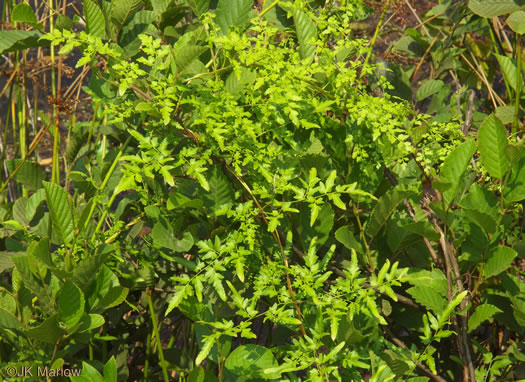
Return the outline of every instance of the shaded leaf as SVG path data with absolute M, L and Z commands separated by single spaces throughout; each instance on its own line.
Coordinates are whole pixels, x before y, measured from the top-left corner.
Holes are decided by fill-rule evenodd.
M 447 305 L 447 299 L 442 295 L 432 288 L 426 286 L 420 285 L 407 289 L 407 293 L 409 293 L 418 303 L 431 310 L 437 314 L 441 313 Z
M 103 39 L 105 36 L 105 20 L 104 15 L 102 11 L 98 5 L 92 0 L 83 0 L 84 13 L 86 20 L 86 31 L 93 36 L 98 37 Z
M 232 185 L 219 166 L 214 166 L 207 172 L 208 176 L 207 179 L 209 186 L 209 192 L 203 193 L 203 201 L 210 211 L 210 216 L 216 216 L 218 212 L 230 207 L 234 200 L 234 194 Z
M 343 226 L 338 229 L 335 233 L 335 238 L 348 249 L 353 249 L 360 253 L 364 253 L 362 244 L 358 241 L 350 230 L 348 226 Z
M 1 252 L 0 253 L 0 273 L 4 272 L 7 269 L 12 268 L 15 264 L 11 261 L 11 257 L 21 256 L 25 256 L 27 252 L 11 252 L 3 251 Z
M 85 300 L 82 292 L 75 284 L 68 280 L 57 295 L 57 306 L 58 314 L 57 318 L 59 322 L 64 323 L 67 328 L 70 328 L 80 321 L 84 313 Z
M 483 276 L 486 278 L 497 275 L 509 268 L 512 263 L 513 259 L 517 256 L 517 252 L 511 248 L 499 245 L 495 248 L 489 251 L 486 262 L 484 266 L 483 272 Z
M 475 143 L 471 138 L 454 149 L 445 160 L 441 170 L 440 177 L 440 182 L 450 185 L 442 192 L 443 198 L 447 205 L 451 203 L 458 191 L 461 179 L 466 171 L 472 157 L 476 149 Z
M 242 29 L 249 21 L 249 17 L 253 1 L 251 0 L 219 0 L 215 13 L 216 13 L 215 21 L 220 28 L 223 34 L 228 34 L 230 27 L 234 26 Z
M 505 81 L 515 92 L 518 85 L 517 77 L 518 73 L 517 67 L 514 61 L 510 58 L 506 56 L 499 55 L 495 54 L 496 57 L 500 66 L 501 71 L 503 75 Z
M 174 54 L 175 58 L 175 62 L 177 67 L 177 72 L 181 73 L 196 59 L 208 49 L 207 47 L 196 45 L 189 45 L 178 48 Z
M 242 67 L 240 73 L 237 73 L 234 71 L 229 75 L 225 82 L 225 86 L 227 91 L 233 95 L 237 95 L 242 92 L 246 85 L 251 85 L 256 79 L 256 74 L 248 69 L 249 68 Z
M 126 298 L 129 290 L 121 286 L 115 286 L 109 290 L 107 294 L 103 296 L 102 300 L 100 302 L 99 307 L 104 309 L 108 309 L 118 305 L 122 303 Z
M 27 330 L 27 334 L 31 337 L 46 343 L 55 344 L 60 337 L 64 334 L 64 330 L 60 328 L 58 324 L 57 315 L 53 315 L 47 319 L 41 324 L 38 326 Z
M 119 29 L 123 26 L 133 13 L 137 11 L 142 5 L 142 0 L 112 0 L 111 3 L 112 4 L 111 11 L 111 20 Z
M 468 324 L 468 331 L 469 333 L 478 328 L 480 324 L 481 324 L 486 320 L 490 318 L 497 313 L 502 312 L 500 309 L 493 305 L 489 304 L 480 304 L 476 309 L 474 313 L 469 317 Z
M 513 12 L 518 10 L 525 5 L 525 0 L 469 0 L 469 7 L 471 11 L 480 16 L 487 18 L 491 18 L 499 16 Z
M 293 9 L 293 17 L 298 40 L 299 44 L 299 51 L 301 58 L 309 58 L 313 56 L 315 52 L 316 48 L 315 42 L 313 42 L 317 37 L 317 29 L 315 25 L 306 12 L 297 9 Z
M 402 190 L 396 188 L 389 191 L 380 198 L 367 221 L 366 230 L 367 234 L 371 237 L 375 237 L 383 226 L 388 220 L 390 216 L 396 209 L 400 202 L 411 194 L 411 192 Z
M 113 355 L 106 363 L 104 367 L 103 372 L 104 382 L 117 382 L 117 364 L 115 359 Z
M 50 45 L 49 44 L 49 40 L 39 40 L 42 35 L 40 32 L 36 31 L 14 30 L 5 30 L 0 32 L 0 54 L 4 54 L 6 53 L 24 49 Z
M 209 10 L 210 4 L 210 0 L 185 0 L 185 1 L 190 7 L 197 16 L 199 17 L 204 13 Z
M 74 230 L 73 215 L 69 203 L 67 192 L 57 184 L 47 182 L 43 182 L 44 187 L 46 194 L 46 199 L 53 223 L 62 239 L 65 244 L 69 244 L 73 240 L 74 234 Z
M 86 381 L 95 382 L 104 382 L 103 378 L 97 370 L 97 369 L 92 366 L 89 364 L 83 361 L 82 364 L 82 371 L 80 376 L 74 376 L 70 377 L 71 381 L 74 382 L 88 382 Z
M 509 124 L 513 122 L 514 118 L 515 111 L 515 107 L 513 106 L 500 106 L 495 109 L 495 116 L 504 124 Z
M 26 205 L 25 212 L 27 221 L 30 222 L 34 217 L 37 211 L 37 209 L 45 199 L 46 197 L 45 190 L 42 188 L 29 197 L 28 201 Z
M 278 364 L 270 350 L 262 346 L 250 344 L 237 347 L 227 358 L 225 364 L 226 369 L 239 376 L 243 376 L 252 379 L 252 378 L 269 379 L 276 379 L 280 377 L 280 373 L 265 374 L 264 371 L 278 366 Z
M 29 161 L 25 161 L 15 175 L 15 180 L 20 183 L 24 185 L 27 189 L 31 191 L 35 191 L 39 190 L 42 186 L 42 181 L 46 179 L 46 175 L 42 168 L 38 163 Z M 14 171 L 21 161 L 22 160 L 18 159 L 13 160 L 7 160 L 7 166 L 10 173 Z
M 525 11 L 517 11 L 515 12 L 514 12 L 508 17 L 506 21 L 510 28 L 515 32 L 522 35 L 525 34 Z
M 176 252 L 185 252 L 189 250 L 193 246 L 194 242 L 193 237 L 190 232 L 187 231 L 183 233 L 182 238 L 176 237 L 172 229 L 164 219 L 161 219 L 155 224 L 151 233 L 154 243 L 156 246 L 170 249 Z
M 21 325 L 21 324 L 13 314 L 2 308 L 0 308 L 0 329 L 18 329 Z
M 439 92 L 444 85 L 444 82 L 441 80 L 428 80 L 424 82 L 423 82 L 421 86 L 419 88 L 416 95 L 416 101 L 420 101 Z
M 408 231 L 431 240 L 438 240 L 440 236 L 435 230 L 433 226 L 427 221 L 421 221 L 417 222 L 406 224 L 400 227 Z
M 77 330 L 79 333 L 97 328 L 101 326 L 105 323 L 105 320 L 103 316 L 98 314 L 84 314 L 81 319 L 80 322 L 80 326 Z
M 504 196 L 506 201 L 511 202 L 517 202 L 525 199 L 525 157 L 522 157 L 519 162 L 513 164 L 511 173 L 507 183 L 504 189 Z
M 42 31 L 43 26 L 38 23 L 36 16 L 32 8 L 29 4 L 23 3 L 19 3 L 13 8 L 11 16 L 11 22 L 22 22 L 37 28 Z

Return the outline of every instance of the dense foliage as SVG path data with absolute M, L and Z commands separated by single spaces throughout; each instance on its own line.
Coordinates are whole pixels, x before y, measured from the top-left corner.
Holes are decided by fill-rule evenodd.
M 385 1 L 373 39 L 357 38 L 354 27 L 372 14 L 372 8 L 358 0 L 337 1 L 167 0 L 82 0 L 81 14 L 69 19 L 64 7 L 50 5 L 51 22 L 46 27 L 29 4 L 7 2 L 4 13 L 14 28 L 0 32 L 0 50 L 25 69 L 30 51 L 49 44 L 51 59 L 59 62 L 51 73 L 60 76 L 68 57 L 83 74 L 69 88 L 89 94 L 88 121 L 77 121 L 76 105 L 66 98 L 75 92 L 53 87 L 52 111 L 29 129 L 25 116 L 38 111 L 27 109 L 26 98 L 37 90 L 12 79 L 20 75 L 14 68 L 6 82 L 10 108 L 6 118 L 2 153 L 7 173 L 3 181 L 0 305 L 0 364 L 5 378 L 10 367 L 79 368 L 83 374 L 70 380 L 289 381 L 497 381 L 525 379 L 525 267 L 525 149 L 523 143 L 522 44 L 525 9 L 519 0 L 499 4 L 442 1 L 425 14 L 424 32 L 408 28 L 389 53 L 404 57 L 385 64 L 374 59 L 373 49 L 391 3 Z M 42 170 L 34 151 L 47 129 L 53 136 L 51 174 Z M 14 156 L 6 155 L 7 133 L 19 131 Z M 411 85 L 418 73 L 429 77 Z

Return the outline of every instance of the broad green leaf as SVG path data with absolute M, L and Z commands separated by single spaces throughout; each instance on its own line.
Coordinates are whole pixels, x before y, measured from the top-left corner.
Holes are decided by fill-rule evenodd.
M 444 310 L 447 305 L 447 298 L 440 294 L 435 289 L 431 288 L 421 285 L 410 288 L 406 291 L 414 298 L 414 300 L 428 309 L 432 310 L 434 313 L 438 314 Z
M 209 216 L 215 216 L 222 210 L 231 206 L 234 200 L 234 192 L 231 183 L 225 175 L 219 166 L 215 166 L 207 171 L 207 179 L 209 186 L 209 192 L 203 193 L 203 200 L 206 206 L 210 211 Z
M 31 248 L 30 256 L 34 258 L 42 264 L 48 267 L 52 268 L 54 266 L 50 251 L 50 244 L 48 238 L 42 238 L 35 246 Z
M 27 256 L 13 256 L 10 258 L 18 271 L 24 286 L 32 292 L 39 300 L 39 305 L 46 314 L 51 314 L 55 311 L 54 302 L 42 282 L 33 273 L 34 266 L 33 264 L 35 260 L 26 255 Z
M 248 69 L 249 68 L 242 67 L 240 73 L 233 71 L 228 77 L 225 82 L 225 87 L 228 92 L 234 95 L 240 94 L 245 87 L 251 85 L 256 79 L 256 74 Z
M 397 353 L 391 350 L 386 350 L 378 354 L 379 357 L 385 361 L 388 366 L 396 376 L 400 377 L 404 375 L 410 371 L 410 367 L 407 362 L 405 362 L 401 356 Z
M 137 11 L 142 5 L 142 0 L 112 0 L 111 3 L 112 4 L 111 11 L 111 20 L 117 27 L 119 29 L 123 26 L 133 13 Z
M 335 238 L 348 249 L 352 250 L 353 249 L 360 253 L 364 253 L 362 243 L 356 239 L 354 235 L 350 230 L 348 226 L 343 226 L 338 229 L 335 233 Z
M 205 372 L 203 368 L 202 367 L 198 367 L 193 369 L 188 376 L 188 382 L 204 382 L 205 380 Z
M 47 319 L 41 324 L 38 326 L 27 330 L 27 335 L 39 341 L 52 344 L 56 344 L 57 340 L 64 334 L 64 330 L 60 328 L 57 319 L 57 315 L 53 315 Z
M 68 244 L 74 239 L 74 228 L 73 215 L 70 206 L 67 192 L 57 184 L 47 182 L 43 182 L 44 187 L 46 194 L 46 199 L 52 220 L 52 221 L 64 243 L 64 244 Z
M 496 313 L 503 312 L 495 306 L 490 304 L 483 303 L 478 306 L 473 314 L 469 317 L 468 324 L 468 331 L 469 333 L 478 328 L 480 324 L 481 324 L 486 320 L 490 318 Z
M 83 377 L 92 382 L 104 382 L 103 378 L 97 370 L 96 368 L 87 363 L 83 361 L 82 364 L 82 368 L 81 377 Z M 75 379 L 73 378 L 79 378 L 77 377 L 71 377 L 72 382 L 77 382 Z M 85 381 L 81 379 L 80 379 L 78 382 Z
M 466 217 L 479 226 L 488 234 L 494 234 L 497 229 L 497 224 L 496 219 L 489 215 L 485 213 L 481 212 L 477 210 L 465 209 L 464 212 L 465 217 Z
M 80 321 L 84 313 L 85 300 L 82 292 L 75 284 L 68 280 L 64 285 L 58 294 L 57 299 L 58 316 L 57 316 L 59 323 L 63 323 L 68 329 Z
M 299 52 L 302 59 L 310 58 L 314 55 L 316 48 L 315 42 L 314 42 L 317 37 L 317 29 L 315 25 L 306 12 L 297 9 L 293 9 L 292 13 L 298 40 L 299 44 Z
M 12 212 L 14 220 L 18 222 L 22 226 L 27 226 L 29 222 L 27 221 L 26 216 L 26 205 L 28 201 L 29 200 L 25 197 L 20 197 L 14 202 Z
M 175 59 L 175 63 L 177 67 L 177 72 L 181 73 L 196 59 L 208 49 L 207 47 L 196 45 L 185 45 L 187 46 L 180 47 L 174 54 Z
M 181 238 L 179 238 L 174 234 L 172 229 L 164 219 L 161 219 L 155 224 L 151 233 L 155 246 L 167 248 L 172 250 L 176 252 L 185 252 L 189 250 L 194 245 L 194 241 L 193 237 L 189 231 L 184 232 Z
M 25 212 L 27 221 L 30 222 L 34 217 L 37 211 L 37 209 L 45 199 L 46 197 L 45 192 L 46 191 L 42 188 L 29 197 L 28 201 L 26 205 Z
M 490 115 L 483 123 L 478 134 L 478 147 L 481 157 L 481 161 L 491 176 L 500 179 L 502 179 L 509 169 L 509 162 L 505 154 L 505 148 L 507 144 L 507 134 L 504 126 L 494 115 Z
M 101 265 L 99 269 L 97 269 L 96 276 L 96 296 L 101 298 L 106 295 L 113 286 L 119 285 L 118 279 L 114 273 L 105 265 Z
M 5 30 L 0 32 L 0 54 L 4 54 L 6 53 L 24 49 L 37 47 L 49 45 L 49 40 L 44 39 L 40 40 L 43 35 L 37 31 L 13 30 Z
M 424 82 L 423 82 L 421 86 L 419 88 L 416 95 L 416 101 L 420 101 L 439 92 L 444 85 L 444 82 L 441 80 L 428 80 Z
M 187 208 L 200 209 L 203 205 L 202 200 L 198 199 L 191 199 L 183 194 L 176 192 L 170 193 L 167 203 L 167 209 L 169 210 Z
M 117 364 L 115 359 L 113 355 L 107 362 L 104 367 L 103 372 L 104 382 L 117 382 Z
M 525 34 L 525 11 L 518 11 L 514 12 L 506 19 L 507 23 L 512 30 L 517 33 L 521 35 Z
M 496 55 L 496 57 L 498 62 L 505 81 L 515 92 L 518 85 L 517 76 L 518 72 L 517 67 L 514 61 L 510 58 L 506 56 Z
M 420 42 L 412 36 L 408 35 L 401 38 L 395 42 L 392 46 L 392 50 L 398 52 L 404 53 L 411 57 L 421 57 L 424 55 L 426 47 L 420 44 Z
M 513 145 L 508 144 L 505 149 L 505 153 L 507 157 L 511 162 L 513 165 L 518 162 L 519 162 L 521 158 L 525 158 L 525 147 Z
M 128 294 L 128 289 L 121 286 L 116 286 L 111 288 L 106 295 L 104 295 L 100 302 L 99 307 L 104 309 L 108 309 L 118 305 L 122 303 L 126 298 Z
M 67 146 L 66 151 L 66 158 L 69 165 L 73 165 L 76 158 L 86 141 L 87 132 L 79 128 L 73 130 L 71 138 Z
M 188 5 L 199 18 L 203 13 L 204 13 L 208 11 L 210 6 L 210 0 L 185 0 L 185 1 Z
M 525 0 L 469 0 L 469 8 L 476 14 L 483 17 L 487 18 L 491 18 L 499 16 L 510 13 L 516 11 L 525 6 Z
M 14 252 L 0 251 L 0 273 L 2 273 L 7 269 L 11 268 L 15 265 L 14 264 L 11 260 L 12 257 L 21 256 L 26 256 L 26 252 Z
M 96 314 L 84 314 L 81 319 L 79 329 L 78 327 L 77 332 L 82 333 L 80 332 L 88 331 L 93 329 L 98 328 L 103 325 L 104 325 L 105 321 L 104 317 L 102 315 Z
M 487 255 L 486 263 L 484 264 L 483 275 L 486 278 L 488 278 L 499 274 L 509 268 L 512 263 L 513 259 L 517 256 L 517 252 L 511 248 L 499 245 L 495 248 L 491 249 Z
M 43 26 L 38 23 L 36 16 L 32 8 L 29 4 L 23 3 L 19 3 L 13 8 L 11 16 L 11 22 L 20 22 L 25 23 L 34 27 L 36 27 L 41 31 L 43 31 Z
M 21 325 L 21 324 L 13 314 L 2 308 L 0 308 L 0 329 L 18 329 Z
M 293 19 L 287 17 L 287 12 L 277 4 L 275 4 L 268 10 L 267 10 L 269 6 L 273 4 L 273 1 L 268 1 L 268 0 L 264 2 L 264 19 L 266 19 L 272 27 L 277 27 L 280 31 L 284 31 L 288 28 L 293 28 Z
M 10 313 L 16 316 L 17 308 L 17 302 L 14 296 L 11 295 L 6 292 L 0 292 L 0 308 L 1 308 Z M 21 301 L 19 306 L 23 306 L 23 301 L 22 303 Z M 20 297 L 18 295 L 19 299 L 20 301 Z
M 447 286 L 447 279 L 445 275 L 441 270 L 437 269 L 433 269 L 432 271 L 425 270 L 413 271 L 409 273 L 406 277 L 407 281 L 411 284 L 417 287 L 430 288 L 438 292 L 441 296 L 446 297 L 448 293 Z
M 238 27 L 242 29 L 249 21 L 249 17 L 253 1 L 251 0 L 219 0 L 215 13 L 216 13 L 215 21 L 220 28 L 223 34 L 228 34 L 230 27 Z
M 495 116 L 504 124 L 509 124 L 513 122 L 514 118 L 515 111 L 515 107 L 510 105 L 508 106 L 501 106 L 496 108 L 495 111 Z
M 448 188 L 442 192 L 443 198 L 446 204 L 449 205 L 455 197 L 458 191 L 461 179 L 462 179 L 473 156 L 476 149 L 475 143 L 471 138 L 454 149 L 445 160 L 440 173 L 440 181 L 443 183 L 448 184 Z
M 309 211 L 311 210 L 308 208 L 304 208 L 300 210 L 300 221 L 298 229 L 304 244 L 304 248 L 308 248 L 314 237 L 317 237 L 317 245 L 322 246 L 328 239 L 334 223 L 334 211 L 329 203 L 325 203 L 321 207 L 318 212 L 313 226 L 310 225 L 312 218 L 311 213 L 316 210 Z
M 499 214 L 498 207 L 498 199 L 494 193 L 482 187 L 478 183 L 473 183 L 469 189 L 468 193 L 463 197 L 459 203 L 459 206 L 465 209 L 469 209 L 474 210 L 481 212 L 490 216 L 494 219 L 498 218 Z
M 249 379 L 276 379 L 280 378 L 280 373 L 265 374 L 265 370 L 277 367 L 278 364 L 270 350 L 265 347 L 258 345 L 249 344 L 237 347 L 227 358 L 225 364 L 225 368 L 238 376 L 246 377 Z
M 28 190 L 32 191 L 36 191 L 42 188 L 42 181 L 46 179 L 46 175 L 42 168 L 38 163 L 29 161 L 25 161 L 15 175 L 15 180 L 19 182 L 25 186 Z M 12 173 L 22 160 L 17 159 L 15 160 L 8 160 L 7 165 L 9 172 Z
M 513 164 L 511 173 L 507 183 L 504 189 L 504 196 L 506 201 L 511 202 L 517 202 L 525 199 L 525 157 L 522 157 L 519 162 Z
M 73 271 L 73 281 L 82 288 L 87 284 L 89 280 L 96 276 L 97 276 L 102 264 L 104 263 L 106 256 L 104 255 L 97 255 L 93 256 L 90 256 L 80 260 Z
M 84 13 L 86 20 L 86 31 L 90 34 L 96 37 L 103 39 L 105 36 L 105 20 L 104 15 L 102 11 L 95 1 L 91 0 L 83 0 Z
M 79 18 L 77 15 L 73 20 L 71 19 L 67 16 L 62 14 L 58 14 L 55 23 L 55 27 L 56 29 L 61 31 L 65 30 L 70 31 L 77 22 L 78 22 Z
M 401 226 L 403 229 L 429 239 L 432 240 L 439 240 L 440 235 L 435 230 L 433 226 L 427 221 L 421 221 L 417 222 L 411 223 Z
M 373 210 L 367 222 L 366 229 L 367 234 L 371 237 L 375 237 L 380 230 L 387 221 L 392 213 L 394 212 L 401 201 L 409 196 L 412 192 L 404 191 L 396 188 L 389 191 L 380 198 Z

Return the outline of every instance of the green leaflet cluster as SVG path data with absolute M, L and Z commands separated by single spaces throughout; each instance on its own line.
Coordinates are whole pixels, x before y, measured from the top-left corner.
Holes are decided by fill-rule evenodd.
M 476 362 L 473 376 L 481 380 L 500 372 L 524 356 L 517 345 L 496 356 L 484 350 L 479 330 L 488 319 L 510 327 L 516 337 L 523 333 L 524 311 L 523 288 L 515 262 L 523 241 L 519 226 L 520 203 L 525 199 L 524 151 L 517 136 L 510 136 L 497 114 L 484 119 L 475 138 L 466 138 L 459 124 L 450 119 L 434 119 L 414 112 L 408 102 L 396 97 L 380 66 L 362 64 L 370 51 L 366 41 L 352 37 L 351 23 L 361 18 L 367 7 L 355 0 L 329 5 L 323 1 L 263 1 L 256 11 L 251 0 L 188 1 L 83 1 L 86 30 L 78 33 L 59 27 L 39 40 L 60 46 L 64 56 L 79 48 L 82 54 L 76 65 L 92 70 L 87 89 L 95 105 L 96 144 L 73 141 L 66 153 L 71 165 L 66 187 L 28 178 L 40 168 L 27 167 L 17 176 L 35 193 L 16 201 L 9 211 L 2 211 L 7 260 L 0 263 L 10 274 L 10 285 L 1 288 L 0 328 L 10 344 L 20 333 L 32 349 L 16 353 L 55 364 L 82 361 L 84 379 L 112 380 L 130 378 L 126 358 L 145 360 L 142 378 L 169 378 L 168 369 L 181 380 L 201 381 L 300 380 L 424 380 L 442 375 L 454 380 L 462 373 L 469 357 Z M 442 81 L 422 84 L 415 97 L 419 102 L 431 96 L 440 103 Z M 50 356 L 38 351 L 32 339 L 44 343 Z M 144 344 L 144 351 L 131 348 L 131 342 Z M 69 181 L 75 188 L 74 196 L 68 194 Z M 158 357 L 158 367 L 147 366 Z

